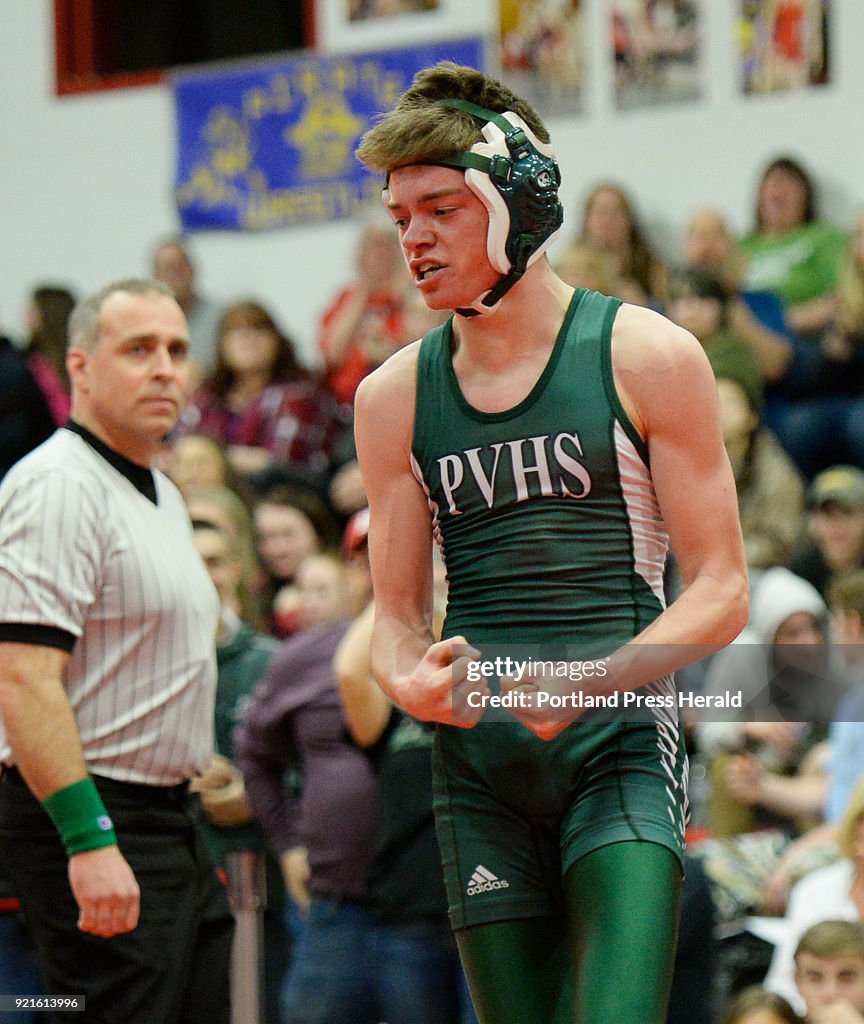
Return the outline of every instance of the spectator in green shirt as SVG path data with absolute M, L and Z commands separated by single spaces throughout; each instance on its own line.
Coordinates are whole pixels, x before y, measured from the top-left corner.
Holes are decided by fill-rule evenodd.
M 819 218 L 814 184 L 801 164 L 786 155 L 773 160 L 763 173 L 757 194 L 756 223 L 754 231 L 741 242 L 747 260 L 744 282 L 745 288 L 773 292 L 785 303 L 789 326 L 797 333 L 807 336 L 818 334 L 832 319 L 840 265 L 846 242 L 844 231 Z

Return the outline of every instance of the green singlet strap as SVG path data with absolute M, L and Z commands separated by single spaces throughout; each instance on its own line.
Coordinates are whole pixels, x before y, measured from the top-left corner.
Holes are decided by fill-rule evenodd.
M 470 114 L 481 121 L 494 123 L 505 135 L 520 129 L 514 125 L 499 113 L 490 110 L 468 101 L 455 98 L 450 99 L 441 99 L 436 101 L 436 105 L 449 107 L 461 110 Z
M 491 162 L 490 158 L 469 152 L 465 152 L 455 154 L 449 157 L 436 161 L 436 163 L 447 166 L 470 168 L 475 169 L 489 175 L 491 170 Z
M 464 100 L 454 98 L 437 100 L 435 105 L 453 108 L 467 112 L 477 119 L 495 124 L 506 136 L 508 148 L 512 151 L 528 141 L 523 129 L 513 124 L 500 114 Z M 492 159 L 467 151 L 435 162 L 447 166 L 471 168 L 491 176 Z

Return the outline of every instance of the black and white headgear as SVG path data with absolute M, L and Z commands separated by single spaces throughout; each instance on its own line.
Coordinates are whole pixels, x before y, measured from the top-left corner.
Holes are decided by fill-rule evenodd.
M 463 316 L 494 313 L 502 298 L 560 234 L 563 222 L 563 207 L 557 195 L 561 180 L 560 171 L 551 146 L 540 141 L 520 116 L 511 111 L 497 113 L 461 99 L 441 99 L 436 104 L 465 111 L 484 123 L 482 130 L 483 140 L 476 143 L 467 151 L 435 162 L 442 165 L 465 168 L 465 183 L 482 201 L 488 212 L 487 256 L 492 266 L 503 275 L 501 281 L 490 290 L 477 298 L 470 308 L 456 310 Z

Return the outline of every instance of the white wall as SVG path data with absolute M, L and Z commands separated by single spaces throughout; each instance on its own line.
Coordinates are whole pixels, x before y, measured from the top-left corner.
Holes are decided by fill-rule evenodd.
M 609 176 L 626 184 L 659 244 L 673 256 L 685 217 L 696 207 L 709 202 L 726 210 L 739 230 L 749 223 L 755 183 L 763 163 L 781 151 L 796 154 L 813 170 L 822 188 L 825 214 L 846 225 L 864 204 L 864 3 L 860 0 L 834 0 L 833 85 L 801 93 L 745 99 L 738 94 L 732 44 L 738 0 L 705 0 L 706 79 L 701 102 L 622 113 L 615 111 L 605 50 L 606 0 L 586 0 L 586 30 L 594 73 L 589 75 L 585 116 L 550 121 L 564 176 L 563 194 L 574 231 L 582 198 L 592 183 Z M 7 333 L 20 334 L 23 304 L 32 285 L 48 280 L 64 282 L 83 292 L 117 276 L 147 272 L 152 240 L 178 227 L 171 197 L 174 147 L 172 101 L 168 87 L 152 87 L 57 99 L 53 94 L 52 3 L 48 0 L 0 0 L 0 135 L 4 154 L 0 162 L 0 325 Z M 205 291 L 222 299 L 251 293 L 265 300 L 311 354 L 316 321 L 338 283 L 349 274 L 356 224 L 348 221 L 260 234 L 216 233 L 198 235 L 195 248 Z

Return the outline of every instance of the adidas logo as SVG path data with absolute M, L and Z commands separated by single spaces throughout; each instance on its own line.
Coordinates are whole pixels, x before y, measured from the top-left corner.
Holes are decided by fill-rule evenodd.
M 478 865 L 473 872 L 466 891 L 468 896 L 477 895 L 486 892 L 508 888 L 509 884 L 506 880 L 500 879 L 490 871 L 481 865 Z

